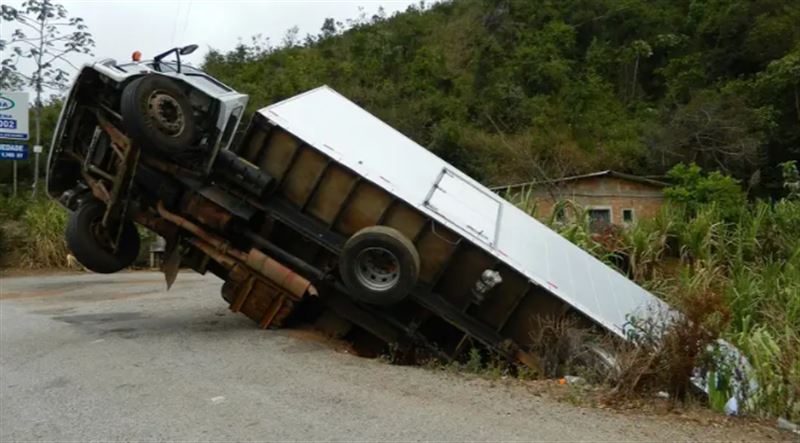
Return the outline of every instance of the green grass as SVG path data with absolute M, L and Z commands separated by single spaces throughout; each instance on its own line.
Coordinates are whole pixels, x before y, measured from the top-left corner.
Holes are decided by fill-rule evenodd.
M 703 356 L 686 350 L 699 347 L 692 340 L 710 341 L 718 337 L 728 340 L 744 352 L 753 367 L 752 375 L 762 388 L 744 405 L 751 413 L 769 417 L 785 417 L 791 420 L 800 420 L 800 200 L 785 199 L 775 202 L 755 201 L 732 212 L 730 208 L 723 211 L 714 203 L 704 204 L 691 210 L 679 205 L 667 205 L 657 217 L 651 220 L 642 220 L 623 230 L 598 235 L 591 232 L 585 214 L 579 208 L 571 210 L 574 215 L 568 222 L 543 220 L 566 238 L 613 266 L 608 257 L 621 253 L 626 259 L 629 277 L 685 313 L 699 329 L 681 331 L 672 354 L 685 354 L 665 356 L 661 369 L 665 379 L 680 373 L 692 364 L 699 364 Z M 536 205 L 521 198 L 516 203 L 525 210 Z M 562 204 L 575 207 L 571 202 Z M 704 335 L 698 338 L 690 334 Z
M 24 196 L 14 198 L 0 196 L 0 252 L 0 266 L 33 269 L 50 269 L 65 268 L 67 264 L 66 257 L 69 252 L 65 240 L 65 230 L 68 212 L 54 201 L 45 197 L 34 199 Z M 156 239 L 156 234 L 143 228 L 138 227 L 142 246 L 136 265 L 146 265 L 148 261 L 148 245 Z
M 64 234 L 67 217 L 67 212 L 55 202 L 49 199 L 40 199 L 29 202 L 21 216 L 23 230 L 19 253 L 21 267 L 34 269 L 41 268 L 57 268 L 65 266 L 68 251 L 64 239 Z

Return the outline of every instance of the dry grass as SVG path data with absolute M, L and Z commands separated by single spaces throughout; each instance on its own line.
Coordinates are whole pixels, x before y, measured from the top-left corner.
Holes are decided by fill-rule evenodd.
M 55 202 L 49 199 L 33 201 L 26 209 L 22 217 L 22 221 L 24 228 L 20 254 L 20 263 L 22 267 L 34 269 L 64 267 L 66 263 L 66 257 L 68 253 L 64 237 L 67 216 L 67 212 Z

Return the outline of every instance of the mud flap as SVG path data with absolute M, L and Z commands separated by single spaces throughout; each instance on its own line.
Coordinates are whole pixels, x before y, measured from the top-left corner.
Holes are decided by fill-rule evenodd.
M 179 242 L 177 239 L 167 243 L 165 258 L 162 266 L 167 286 L 168 291 L 176 280 L 180 267 L 182 256 L 181 249 L 179 246 Z
M 295 301 L 289 293 L 272 282 L 250 275 L 241 280 L 231 279 L 227 280 L 222 289 L 222 297 L 229 303 L 232 313 L 240 312 L 258 323 L 260 328 L 265 329 L 270 327 L 278 328 L 294 309 Z

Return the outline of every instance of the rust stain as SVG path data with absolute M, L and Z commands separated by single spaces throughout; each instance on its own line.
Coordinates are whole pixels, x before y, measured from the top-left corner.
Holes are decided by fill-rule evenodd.
M 274 298 L 272 302 L 264 313 L 259 323 L 259 327 L 262 329 L 266 329 L 272 322 L 275 318 L 278 313 L 283 306 L 285 299 L 282 295 L 278 297 Z

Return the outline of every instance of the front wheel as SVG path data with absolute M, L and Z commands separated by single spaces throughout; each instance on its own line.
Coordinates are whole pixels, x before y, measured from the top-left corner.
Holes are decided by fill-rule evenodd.
M 169 78 L 153 74 L 144 76 L 133 81 L 125 87 L 121 100 L 121 110 L 124 124 L 129 135 L 144 148 L 151 148 L 168 155 L 180 154 L 192 145 L 196 138 L 196 127 L 190 101 L 179 85 Z
M 105 208 L 104 204 L 96 200 L 92 200 L 78 207 L 74 212 L 70 213 L 66 230 L 66 241 L 68 247 L 78 261 L 89 270 L 99 273 L 113 273 L 121 270 L 131 265 L 137 257 L 140 249 L 140 239 L 134 224 L 128 220 L 124 220 L 121 234 L 116 251 L 112 245 L 111 236 L 116 235 L 116 231 L 109 233 L 102 224 Z

